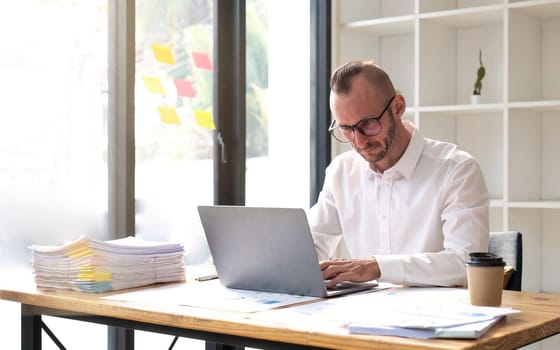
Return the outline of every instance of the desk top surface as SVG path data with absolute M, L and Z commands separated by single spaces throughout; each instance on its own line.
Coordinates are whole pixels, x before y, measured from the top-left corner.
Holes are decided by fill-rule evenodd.
M 0 299 L 46 308 L 61 310 L 61 315 L 65 312 L 117 318 L 160 325 L 290 343 L 319 347 L 343 349 L 439 349 L 516 348 L 545 338 L 560 332 L 560 294 L 503 291 L 503 305 L 522 311 L 517 314 L 509 315 L 477 340 L 432 339 L 426 340 L 388 336 L 381 336 L 349 334 L 345 328 L 322 323 L 304 324 L 288 324 L 281 316 L 277 319 L 248 317 L 246 313 L 224 311 L 170 304 L 160 300 L 152 302 L 135 302 L 101 298 L 118 292 L 92 294 L 61 290 L 37 288 L 28 274 L 22 282 L 16 281 L 9 286 L 0 286 Z M 275 312 L 266 311 L 270 315 Z

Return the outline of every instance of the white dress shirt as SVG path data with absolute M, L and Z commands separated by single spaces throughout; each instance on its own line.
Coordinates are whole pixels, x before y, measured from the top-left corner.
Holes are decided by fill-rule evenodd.
M 319 258 L 323 260 L 332 257 L 341 239 L 343 239 L 351 258 L 367 258 L 373 256 L 377 259 L 381 273 L 379 281 L 411 285 L 430 285 L 447 286 L 466 285 L 466 272 L 465 263 L 470 252 L 487 251 L 489 230 L 489 199 L 485 181 L 478 163 L 467 153 L 459 150 L 456 145 L 424 138 L 413 124 L 405 121 L 405 127 L 413 132 L 406 151 L 395 165 L 382 173 L 372 170 L 366 161 L 354 149 L 337 156 L 327 168 L 325 181 L 317 203 L 310 209 L 309 220 Z

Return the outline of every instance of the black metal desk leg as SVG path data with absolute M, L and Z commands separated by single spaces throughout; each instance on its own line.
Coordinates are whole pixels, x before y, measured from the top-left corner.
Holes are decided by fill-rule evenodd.
M 246 348 L 242 347 L 234 346 L 230 345 L 217 343 L 213 342 L 206 341 L 206 343 L 205 350 L 243 350 Z
M 134 330 L 130 329 L 123 328 L 111 326 L 108 326 L 108 350 L 134 350 Z
M 41 319 L 41 315 L 35 313 L 33 308 L 27 305 L 22 304 L 21 309 L 21 350 L 41 350 L 42 346 L 42 338 Z

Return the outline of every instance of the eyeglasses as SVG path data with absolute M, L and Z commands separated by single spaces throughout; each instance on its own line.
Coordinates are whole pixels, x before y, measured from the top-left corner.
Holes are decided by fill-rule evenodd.
M 354 125 L 337 125 L 334 119 L 329 128 L 329 131 L 334 138 L 340 142 L 347 143 L 353 141 L 355 136 L 355 130 L 358 130 L 363 136 L 376 136 L 382 131 L 381 119 L 390 106 L 396 95 L 393 95 L 378 117 L 371 117 L 363 119 Z

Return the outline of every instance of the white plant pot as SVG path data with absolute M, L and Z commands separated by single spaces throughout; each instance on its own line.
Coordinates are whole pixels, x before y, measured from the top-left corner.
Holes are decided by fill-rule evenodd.
M 476 104 L 480 103 L 480 95 L 471 95 L 471 104 Z

